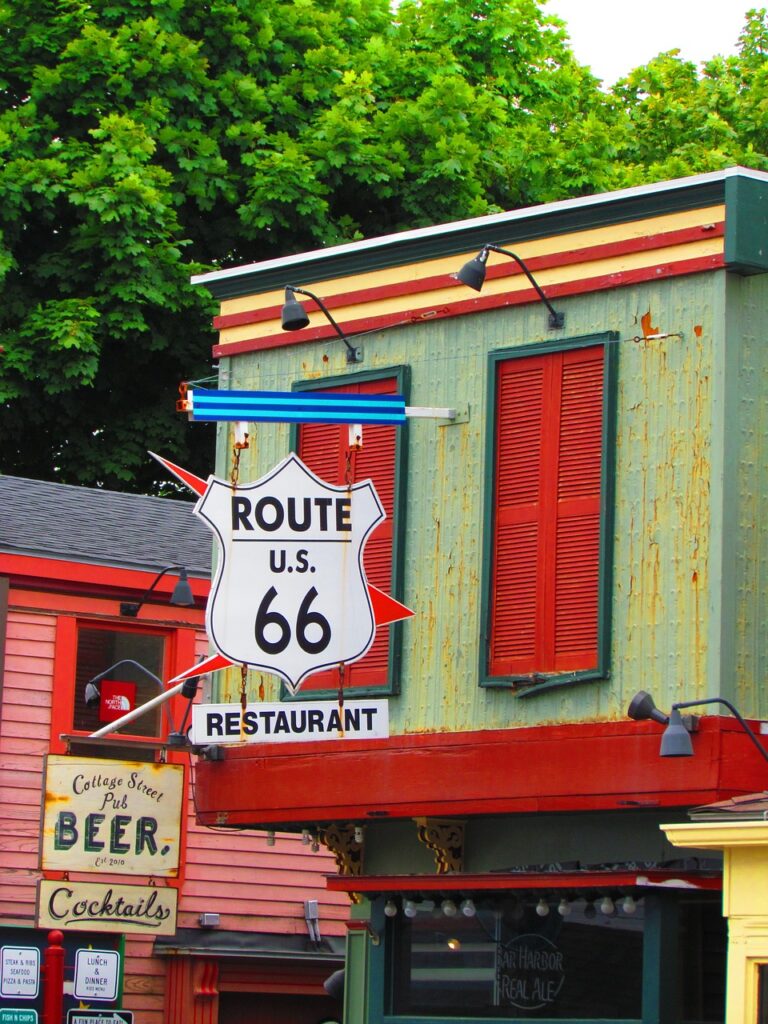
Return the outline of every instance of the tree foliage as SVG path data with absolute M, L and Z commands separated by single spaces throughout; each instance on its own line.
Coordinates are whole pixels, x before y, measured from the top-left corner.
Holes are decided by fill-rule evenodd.
M 672 54 L 661 55 L 607 92 L 572 56 L 563 24 L 545 15 L 538 0 L 405 0 L 394 10 L 383 0 L 93 0 L 3 0 L 0 9 L 0 419 L 5 472 L 147 492 L 156 486 L 145 449 L 156 448 L 204 475 L 212 465 L 211 432 L 174 414 L 177 383 L 210 374 L 210 299 L 188 283 L 192 273 L 390 232 L 741 162 L 763 168 L 766 159 L 765 86 L 768 45 L 765 11 L 749 13 L 737 58 L 713 58 L 701 72 Z

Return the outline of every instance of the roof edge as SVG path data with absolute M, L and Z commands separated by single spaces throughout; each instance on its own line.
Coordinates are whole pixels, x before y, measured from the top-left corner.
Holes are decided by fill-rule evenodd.
M 343 276 L 352 265 L 359 273 L 361 256 L 366 258 L 367 269 L 417 261 L 437 255 L 463 251 L 500 238 L 507 242 L 570 230 L 581 221 L 632 219 L 621 207 L 642 208 L 645 204 L 672 209 L 696 204 L 695 193 L 701 193 L 698 201 L 724 201 L 728 179 L 743 178 L 768 183 L 768 173 L 735 166 L 722 170 L 529 207 L 511 211 L 405 231 L 193 276 L 191 282 L 205 287 L 217 298 L 228 298 L 256 291 L 266 291 L 289 284 L 307 284 L 324 277 Z M 595 218 L 595 212 L 602 207 L 604 218 Z M 546 222 L 546 228 L 532 228 L 532 224 Z

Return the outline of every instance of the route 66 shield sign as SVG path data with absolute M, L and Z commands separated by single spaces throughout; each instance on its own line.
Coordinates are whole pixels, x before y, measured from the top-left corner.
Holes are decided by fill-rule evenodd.
M 207 631 L 212 644 L 224 658 L 280 675 L 294 694 L 306 676 L 330 666 L 357 661 L 369 650 L 375 635 L 375 621 L 362 560 L 364 543 L 385 514 L 371 480 L 344 487 L 329 484 L 316 477 L 294 452 L 258 481 L 233 488 L 228 482 L 211 476 L 194 512 L 215 532 L 219 542 L 219 559 L 207 609 Z

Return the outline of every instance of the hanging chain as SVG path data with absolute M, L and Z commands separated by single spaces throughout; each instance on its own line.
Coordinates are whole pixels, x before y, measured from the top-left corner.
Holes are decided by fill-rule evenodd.
M 245 713 L 247 706 L 247 675 L 248 669 L 246 664 L 241 664 L 241 671 L 240 701 L 242 712 Z
M 352 450 L 351 448 L 347 448 L 345 452 L 345 483 L 347 488 L 351 488 L 353 481 L 353 473 Z
M 249 435 L 245 428 L 248 425 L 244 423 L 235 423 L 234 440 L 232 451 L 232 465 L 230 479 L 233 492 L 236 491 L 239 478 L 240 462 L 241 452 L 249 447 Z
M 239 477 L 240 460 L 242 448 L 235 444 L 232 450 L 232 465 L 230 479 L 233 493 L 236 491 Z

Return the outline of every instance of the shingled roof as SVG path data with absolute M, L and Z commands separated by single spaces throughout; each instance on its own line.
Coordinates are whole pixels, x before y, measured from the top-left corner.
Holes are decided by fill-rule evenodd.
M 211 569 L 212 534 L 193 514 L 194 503 L 0 475 L 0 552 L 22 554 L 124 568 L 158 571 L 169 565 L 184 565 L 190 575 L 209 578 Z

